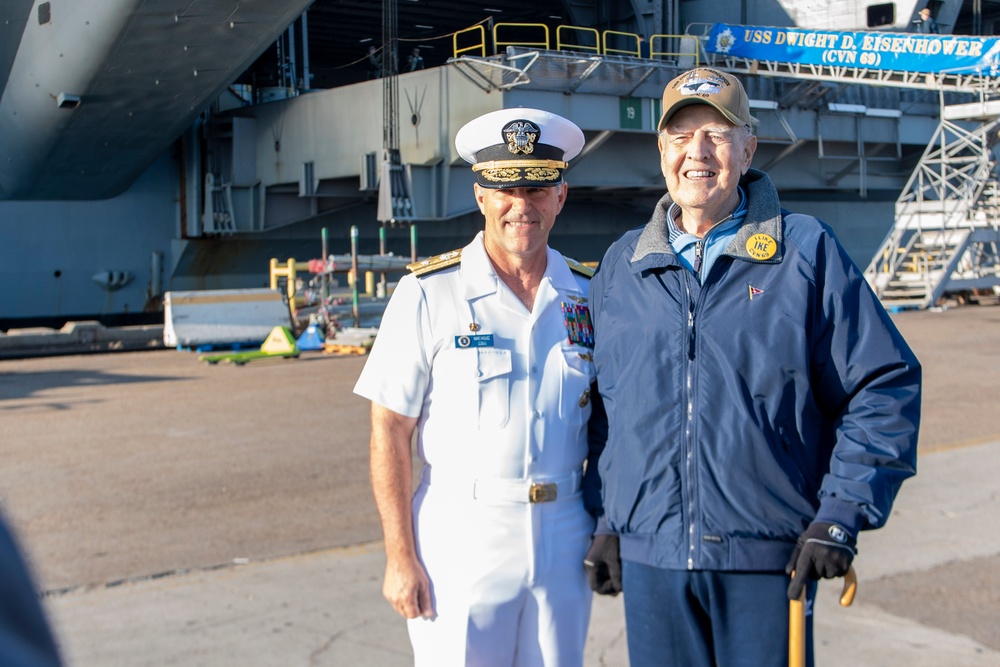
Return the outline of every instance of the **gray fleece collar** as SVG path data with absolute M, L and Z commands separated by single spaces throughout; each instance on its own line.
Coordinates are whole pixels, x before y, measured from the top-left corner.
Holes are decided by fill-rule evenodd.
M 783 230 L 780 205 L 776 188 L 766 173 L 751 168 L 740 181 L 747 194 L 747 217 L 722 255 L 747 261 L 761 263 L 779 263 L 783 256 Z M 667 220 L 667 213 L 672 202 L 668 192 L 659 200 L 649 221 L 637 240 L 635 250 L 630 260 L 634 270 L 640 271 L 652 268 L 678 264 L 674 251 L 668 240 L 669 224 Z

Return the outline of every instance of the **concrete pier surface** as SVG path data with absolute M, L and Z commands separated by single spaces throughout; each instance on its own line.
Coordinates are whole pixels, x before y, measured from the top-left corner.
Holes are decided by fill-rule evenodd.
M 191 352 L 159 350 L 0 360 L 0 507 L 13 525 L 32 564 L 67 664 L 71 667 L 361 665 L 393 667 L 412 664 L 404 623 L 380 596 L 384 555 L 368 478 L 368 403 L 350 393 L 365 357 L 304 353 L 297 359 L 256 360 L 244 366 L 204 364 Z M 822 583 L 816 618 L 817 665 L 937 667 L 1000 665 L 1000 413 L 995 406 L 1000 387 L 1000 306 L 968 306 L 941 311 L 910 311 L 892 315 L 925 366 L 925 392 L 918 475 L 905 483 L 886 528 L 861 535 L 856 566 L 860 585 L 853 607 L 838 607 L 839 582 Z M 587 666 L 628 666 L 621 598 L 596 598 L 587 652 Z

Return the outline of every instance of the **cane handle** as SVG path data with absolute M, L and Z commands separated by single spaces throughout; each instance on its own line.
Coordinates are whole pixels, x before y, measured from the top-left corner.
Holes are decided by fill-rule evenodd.
M 848 571 L 844 576 L 844 587 L 840 599 L 840 604 L 845 607 L 850 606 L 854 599 L 857 588 L 857 577 L 853 567 L 850 567 Z
M 805 588 L 803 587 L 798 599 L 789 601 L 789 667 L 805 667 L 806 632 L 805 613 Z M 844 576 L 844 587 L 840 599 L 841 606 L 850 606 L 854 599 L 857 588 L 857 576 L 852 566 Z

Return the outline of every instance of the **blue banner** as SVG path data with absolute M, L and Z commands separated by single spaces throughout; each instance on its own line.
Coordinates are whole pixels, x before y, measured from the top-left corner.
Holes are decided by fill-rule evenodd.
M 721 24 L 715 23 L 704 48 L 709 52 L 755 60 L 837 67 L 846 67 L 926 73 L 1000 75 L 1000 39 L 959 35 L 934 35 L 875 32 L 848 32 L 807 30 L 791 27 L 769 27 Z

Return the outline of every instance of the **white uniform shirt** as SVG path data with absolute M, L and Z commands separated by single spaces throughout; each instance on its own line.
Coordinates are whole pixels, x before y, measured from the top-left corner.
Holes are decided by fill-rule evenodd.
M 580 470 L 587 455 L 587 423 L 591 410 L 589 390 L 594 373 L 589 347 L 571 341 L 563 308 L 586 307 L 589 278 L 573 273 L 560 253 L 548 248 L 546 269 L 530 313 L 497 276 L 486 253 L 481 232 L 463 251 L 460 264 L 421 276 L 407 275 L 400 280 L 385 312 L 376 340 L 354 392 L 395 412 L 418 419 L 418 444 L 420 456 L 440 477 L 458 479 L 491 478 L 542 479 Z

